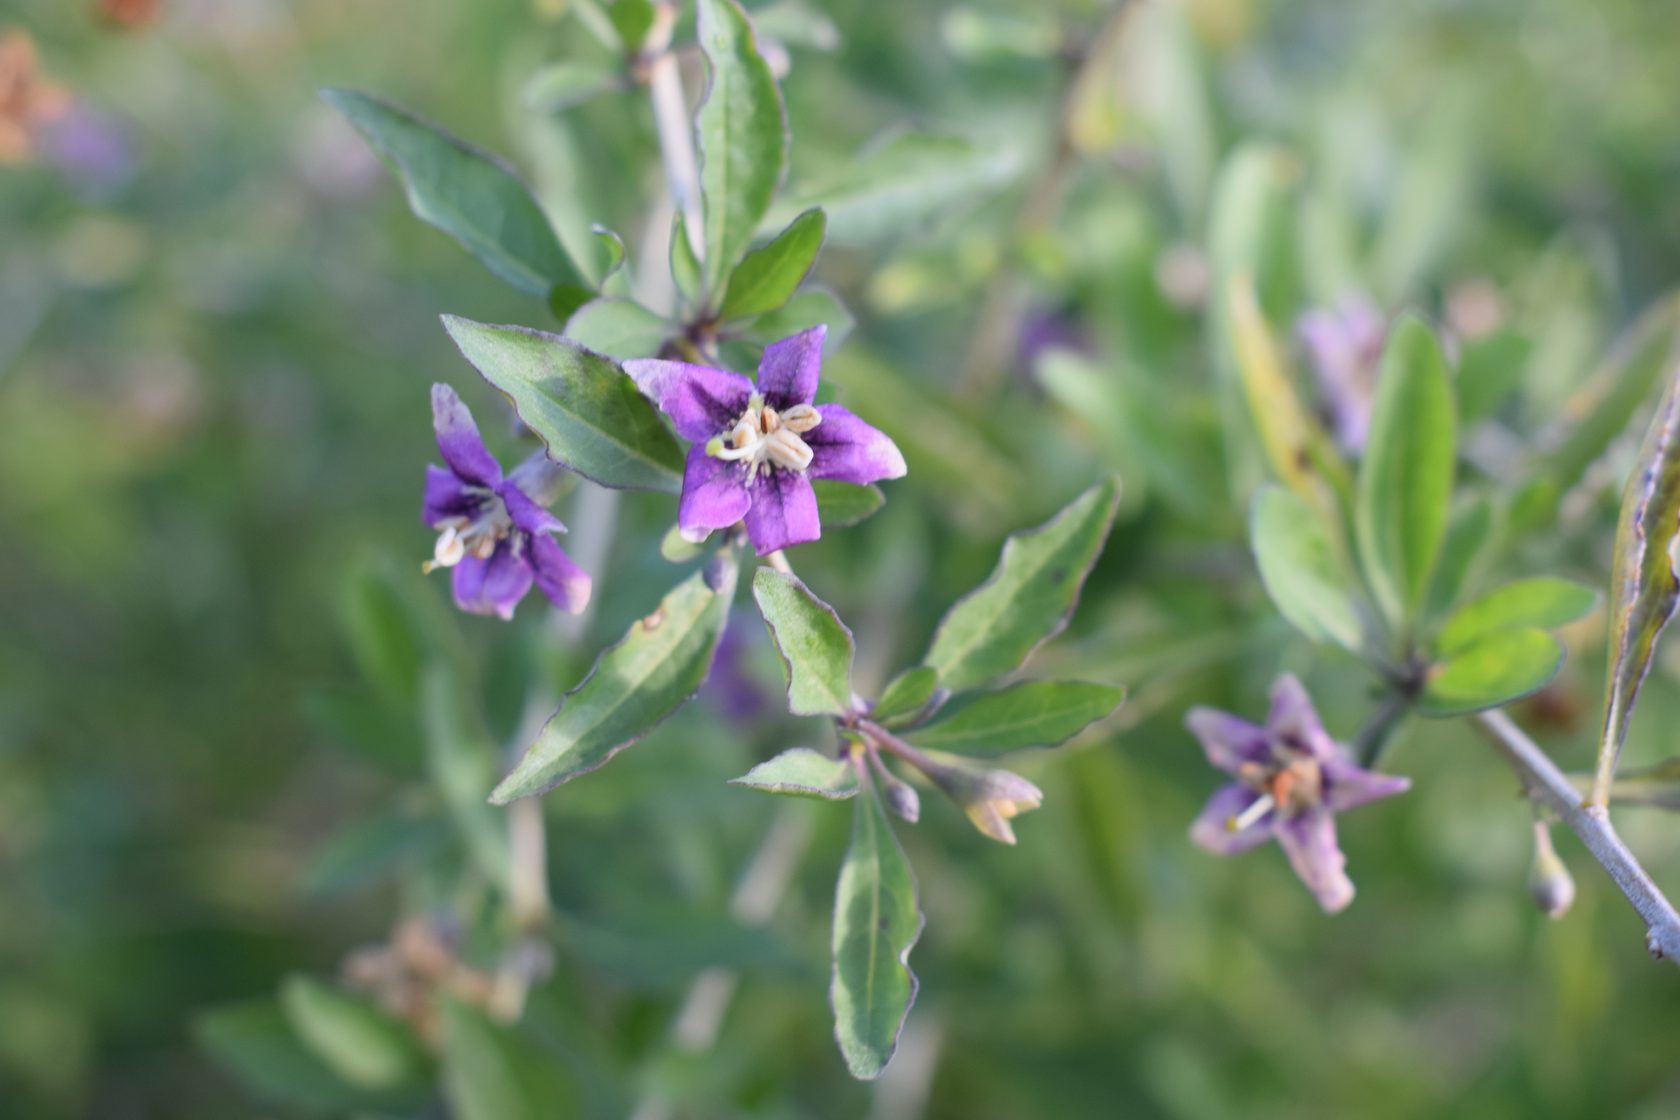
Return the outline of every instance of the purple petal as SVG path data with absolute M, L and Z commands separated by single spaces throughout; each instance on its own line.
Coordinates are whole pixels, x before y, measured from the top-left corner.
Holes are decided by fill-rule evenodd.
M 452 471 L 430 464 L 427 467 L 422 517 L 425 525 L 434 528 L 446 519 L 460 517 L 474 519 L 488 496 L 483 489 L 469 486 Z
M 1222 787 L 1213 794 L 1192 825 L 1190 832 L 1191 839 L 1203 848 L 1221 855 L 1234 855 L 1247 851 L 1273 837 L 1272 822 L 1276 811 L 1269 811 L 1239 830 L 1231 831 L 1229 822 L 1247 810 L 1261 795 L 1241 783 L 1233 783 Z
M 1272 702 L 1265 729 L 1272 735 L 1293 747 L 1306 751 L 1321 761 L 1345 757 L 1345 753 L 1326 732 L 1303 685 L 1293 674 L 1286 674 L 1273 683 Z
M 758 555 L 763 556 L 780 549 L 816 540 L 821 536 L 821 529 L 815 493 L 804 473 L 768 468 L 751 486 L 751 505 L 745 516 L 747 531 Z
M 1297 874 L 1327 913 L 1335 913 L 1346 907 L 1354 898 L 1355 888 L 1345 873 L 1345 857 L 1338 847 L 1333 813 L 1323 808 L 1316 808 L 1277 823 L 1275 833 Z
M 904 476 L 907 469 L 902 455 L 892 440 L 839 405 L 825 404 L 816 407 L 822 418 L 819 425 L 803 434 L 802 438 L 813 451 L 813 460 L 807 473 L 811 479 L 832 479 L 861 485 Z
M 453 590 L 457 607 L 466 612 L 477 614 L 495 614 L 504 619 L 511 619 L 514 609 L 531 587 L 533 576 L 529 563 L 519 552 L 515 544 L 520 538 L 516 535 L 501 540 L 488 560 L 471 555 L 465 557 L 453 568 Z
M 516 527 L 527 534 L 540 535 L 553 531 L 564 531 L 565 527 L 561 521 L 531 498 L 528 494 L 510 480 L 499 487 L 497 493 L 506 505 L 510 517 Z
M 591 577 L 575 564 L 551 535 L 543 534 L 532 538 L 529 547 L 529 557 L 536 585 L 560 610 L 575 614 L 581 612 L 589 601 L 592 587 Z
M 432 395 L 434 425 L 438 446 L 445 462 L 454 473 L 469 483 L 491 488 L 501 481 L 500 466 L 484 445 L 470 411 L 450 386 L 443 384 L 433 384 Z
M 624 363 L 624 368 L 644 395 L 655 402 L 671 419 L 679 435 L 691 441 L 705 441 L 728 430 L 742 415 L 753 392 L 752 382 L 740 374 L 697 365 L 657 359 L 634 359 Z
M 1269 742 L 1266 730 L 1229 713 L 1205 707 L 1196 707 L 1187 712 L 1185 726 L 1199 739 L 1211 765 L 1235 774 L 1244 762 L 1270 762 Z
M 758 369 L 757 386 L 767 403 L 779 410 L 812 401 L 819 383 L 823 344 L 826 336 L 826 325 L 820 324 L 766 346 Z
M 1382 774 L 1363 769 L 1344 759 L 1334 759 L 1320 765 L 1325 787 L 1323 804 L 1333 813 L 1345 811 L 1382 798 L 1406 792 L 1410 787 L 1410 780 L 1402 776 Z
M 744 469 L 739 463 L 708 456 L 701 444 L 695 443 L 688 452 L 678 517 L 679 529 L 686 538 L 698 540 L 713 531 L 730 527 L 746 516 L 752 500 L 744 481 Z

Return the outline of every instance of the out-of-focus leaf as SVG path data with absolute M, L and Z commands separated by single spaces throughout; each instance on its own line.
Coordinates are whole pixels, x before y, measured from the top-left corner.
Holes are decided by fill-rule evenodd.
M 1123 688 L 1082 681 L 1024 681 L 993 692 L 959 695 L 943 707 L 931 721 L 905 734 L 918 745 L 969 756 L 992 756 L 1023 748 L 1057 746 L 1117 710 L 1125 695 Z
M 1680 605 L 1680 580 L 1675 571 L 1675 547 L 1680 538 L 1680 371 L 1674 371 L 1645 436 L 1624 492 L 1617 529 L 1610 590 L 1611 604 L 1607 645 L 1610 651 L 1603 733 L 1599 751 L 1594 800 L 1602 804 L 1616 767 L 1639 690 L 1648 671 L 1659 635 Z
M 1416 291 L 1452 244 L 1466 214 L 1472 211 L 1476 115 L 1464 89 L 1443 86 L 1432 92 L 1432 110 L 1425 118 L 1424 131 L 1398 170 L 1372 253 L 1370 270 L 1381 304 L 1395 307 Z
M 617 34 L 624 53 L 628 56 L 637 53 L 641 48 L 654 22 L 656 14 L 654 0 L 612 0 L 607 9 L 607 16 Z
M 873 484 L 859 485 L 831 480 L 818 480 L 812 483 L 816 495 L 821 522 L 825 528 L 842 528 L 856 525 L 876 513 L 885 504 L 885 496 L 879 487 Z
M 1374 594 L 1393 624 L 1405 627 L 1418 615 L 1437 562 L 1448 519 L 1456 464 L 1454 399 L 1449 375 L 1435 336 L 1423 322 L 1407 316 L 1394 325 L 1383 355 L 1367 446 L 1359 476 L 1355 524 L 1360 559 Z
M 616 363 L 560 336 L 516 326 L 494 326 L 446 315 L 443 323 L 470 364 L 512 400 L 520 417 L 544 442 L 551 458 L 601 485 L 617 488 L 680 492 L 683 467 L 683 452 L 653 407 Z
M 853 1077 L 872 1080 L 885 1070 L 896 1048 L 898 1037 L 916 995 L 917 981 L 908 966 L 908 956 L 923 928 L 912 870 L 892 830 L 873 786 L 864 797 L 856 798 L 852 841 L 841 868 L 837 887 L 833 937 L 833 973 L 830 991 L 837 1041 Z
M 1428 614 L 1438 615 L 1456 603 L 1472 580 L 1492 528 L 1493 514 L 1491 505 L 1486 499 L 1478 498 L 1466 503 L 1454 511 L 1447 530 L 1436 571 L 1431 583 Z
M 656 356 L 666 341 L 679 332 L 673 324 L 632 300 L 620 298 L 604 298 L 591 301 L 577 310 L 567 322 L 565 336 L 587 349 L 621 360 Z
M 537 112 L 558 112 L 585 102 L 602 93 L 628 87 L 621 68 L 602 60 L 564 60 L 544 66 L 531 75 L 522 88 L 521 99 L 527 108 Z
M 377 1104 L 367 1093 L 343 1082 L 314 1052 L 300 1041 L 278 1004 L 269 998 L 214 1009 L 199 1016 L 194 1024 L 194 1035 L 200 1046 L 254 1092 L 266 1099 L 315 1115 L 342 1114 Z
M 1492 414 L 1505 399 L 1520 386 L 1532 348 L 1532 340 L 1514 330 L 1507 328 L 1465 344 L 1460 360 L 1457 387 L 1461 422 L 1467 426 Z
M 680 210 L 674 217 L 668 252 L 669 266 L 674 286 L 684 304 L 692 308 L 698 307 L 704 295 L 704 282 L 701 263 L 696 254 L 693 233 L 689 231 Z
M 300 881 L 303 890 L 309 894 L 328 895 L 361 888 L 439 850 L 449 838 L 449 829 L 434 815 L 399 806 L 369 814 L 342 828 L 313 854 Z
M 1647 767 L 1619 772 L 1612 786 L 1610 802 L 1615 805 L 1635 805 L 1680 811 L 1680 758 L 1670 758 Z M 1584 787 L 1587 783 L 1583 781 L 1578 783 Z
M 1499 631 L 1454 653 L 1430 667 L 1418 709 L 1421 714 L 1438 717 L 1464 714 L 1504 705 L 1540 689 L 1552 678 L 1563 661 L 1563 649 L 1553 637 L 1541 630 L 1529 628 Z
M 731 273 L 719 316 L 727 321 L 754 317 L 783 307 L 812 269 L 822 245 L 826 229 L 826 217 L 821 209 L 812 209 L 803 213 L 767 244 L 747 254 Z
M 807 286 L 798 292 L 778 310 L 760 316 L 752 325 L 751 335 L 765 343 L 785 338 L 819 324 L 828 326 L 824 346 L 825 353 L 832 353 L 851 332 L 856 323 L 854 317 L 834 293 L 824 288 Z
M 485 801 L 499 768 L 496 748 L 476 714 L 469 709 L 461 684 L 440 666 L 432 666 L 425 675 L 422 704 L 428 765 L 431 780 L 472 858 L 485 876 L 506 891 L 510 890 L 511 859 L 505 815 Z
M 1346 573 L 1346 565 L 1321 515 L 1299 495 L 1270 484 L 1256 494 L 1251 521 L 1251 543 L 1265 588 L 1281 614 L 1304 635 L 1315 642 L 1332 642 L 1356 653 L 1363 645 L 1364 628 Z
M 518 1030 L 492 1022 L 478 1009 L 448 996 L 438 1002 L 443 1031 L 442 1081 L 451 1116 L 459 1120 L 547 1120 L 552 1117 L 580 1115 L 576 1087 L 555 1059 Z
M 587 293 L 589 287 L 525 185 L 504 164 L 433 125 L 370 95 L 343 89 L 327 89 L 321 96 L 345 117 L 399 173 L 415 216 L 454 237 L 502 279 L 520 289 L 547 298 L 556 287 Z
M 591 225 L 590 242 L 594 250 L 594 259 L 590 262 L 598 285 L 603 283 L 622 267 L 626 258 L 626 249 L 622 239 L 616 232 L 602 225 Z
M 1440 654 L 1450 655 L 1496 632 L 1517 628 L 1555 629 L 1588 614 L 1598 604 L 1599 594 L 1595 589 L 1567 580 L 1554 578 L 1534 578 L 1512 582 L 1463 606 L 1448 619 L 1437 635 L 1436 648 Z
M 706 541 L 691 541 L 684 537 L 679 526 L 673 525 L 661 539 L 660 550 L 661 556 L 669 562 L 677 564 L 687 563 L 701 556 L 707 547 Z
M 760 53 L 751 24 L 744 10 L 733 0 L 698 0 L 698 38 L 708 63 L 709 84 L 696 118 L 702 155 L 701 184 L 705 216 L 703 268 L 707 293 L 722 292 L 723 282 L 754 237 L 785 171 L 789 139 L 784 104 L 770 67 Z
M 675 906 L 661 902 L 644 901 L 629 915 L 614 914 L 598 923 L 585 923 L 570 916 L 560 916 L 558 935 L 563 937 L 569 955 L 575 952 L 592 977 L 605 977 L 639 991 L 669 992 L 707 970 L 728 969 L 752 976 L 769 976 L 809 984 L 813 979 L 810 958 L 772 931 L 743 924 L 724 913 Z
M 955 603 L 939 625 L 924 663 L 937 670 L 944 686 L 958 691 L 982 685 L 1020 666 L 1039 645 L 1061 631 L 1076 604 L 1083 582 L 1105 543 L 1118 504 L 1120 480 L 1113 478 L 1091 487 L 1041 527 L 1012 534 L 1004 544 L 999 563 L 987 581 Z
M 613 754 L 641 738 L 690 698 L 705 680 L 727 620 L 738 571 L 733 551 L 718 551 L 704 567 L 668 593 L 654 612 L 633 624 L 623 639 L 602 653 L 588 675 L 567 697 L 523 758 L 491 794 L 492 803 L 503 804 L 520 797 L 541 793 L 605 763 Z
M 426 637 L 387 572 L 373 565 L 357 565 L 348 581 L 340 603 L 341 625 L 361 672 L 393 699 L 406 702 L 417 698 Z
M 841 46 L 841 35 L 837 26 L 821 7 L 803 0 L 779 0 L 774 3 L 755 9 L 753 13 L 754 26 L 762 39 L 779 43 L 791 47 L 800 47 L 830 53 Z
M 851 798 L 858 790 L 856 769 L 849 760 L 830 756 L 808 748 L 791 749 L 755 766 L 744 775 L 730 780 L 730 784 L 744 786 L 769 792 L 831 800 Z
M 753 581 L 753 595 L 771 633 L 787 673 L 789 710 L 798 715 L 843 715 L 852 709 L 851 671 L 854 654 L 853 635 L 830 606 L 813 594 L 799 579 L 766 566 L 758 568 Z
M 939 685 L 937 670 L 924 666 L 917 666 L 900 673 L 889 682 L 871 710 L 871 717 L 879 721 L 891 720 L 895 717 L 917 713 L 926 706 Z
M 372 690 L 327 687 L 312 691 L 303 697 L 302 709 L 309 722 L 332 743 L 386 772 L 402 777 L 416 777 L 424 770 L 420 754 L 418 729 L 411 707 L 393 703 Z
M 366 1091 L 401 1099 L 417 1099 L 425 1094 L 430 1061 L 411 1030 L 371 1004 L 336 987 L 305 975 L 295 974 L 285 979 L 280 992 L 280 1006 L 297 1037 L 345 1083 Z

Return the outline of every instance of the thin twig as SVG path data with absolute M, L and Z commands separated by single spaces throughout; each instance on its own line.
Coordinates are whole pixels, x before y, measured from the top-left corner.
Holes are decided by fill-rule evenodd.
M 1648 926 L 1646 945 L 1655 959 L 1669 958 L 1680 965 L 1680 915 L 1614 830 L 1605 807 L 1583 805 L 1581 795 L 1566 774 L 1502 711 L 1496 710 L 1479 714 L 1474 720 L 1517 774 L 1529 796 L 1551 810 L 1578 836 L 1595 860 L 1601 864 Z

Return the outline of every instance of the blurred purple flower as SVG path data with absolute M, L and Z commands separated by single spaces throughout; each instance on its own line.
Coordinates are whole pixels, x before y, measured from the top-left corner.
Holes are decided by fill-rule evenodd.
M 1191 839 L 1209 850 L 1226 855 L 1242 853 L 1274 837 L 1283 847 L 1294 869 L 1327 912 L 1338 912 L 1354 898 L 1354 887 L 1344 871 L 1345 859 L 1336 839 L 1335 814 L 1409 789 L 1409 779 L 1366 771 L 1326 733 L 1303 686 L 1293 675 L 1284 675 L 1273 687 L 1271 708 L 1264 728 L 1212 708 L 1194 708 L 1185 719 L 1188 728 L 1200 741 L 1211 763 L 1239 779 L 1215 792 L 1191 828 Z
M 561 549 L 552 534 L 565 526 L 544 508 L 562 472 L 539 452 L 504 479 L 499 462 L 487 451 L 469 410 L 449 385 L 435 384 L 431 393 L 437 443 L 447 468 L 428 465 L 423 511 L 424 524 L 440 532 L 433 559 L 423 566 L 427 573 L 439 567 L 453 568 L 453 593 L 458 608 L 476 614 L 495 614 L 508 620 L 534 582 L 559 609 L 577 614 L 588 603 L 592 581 Z
M 679 435 L 691 441 L 679 507 L 678 529 L 691 542 L 742 521 L 759 556 L 820 538 L 821 528 L 812 480 L 830 479 L 859 484 L 904 476 L 907 467 L 894 441 L 837 404 L 812 405 L 818 383 L 826 327 L 820 325 L 767 346 L 759 366 L 757 384 L 738 373 L 668 360 L 636 359 L 623 364 L 640 389 L 670 417 Z
M 1307 311 L 1298 320 L 1297 331 L 1315 372 L 1336 441 L 1351 454 L 1361 454 L 1366 441 L 1380 360 L 1387 334 L 1387 321 L 1370 301 L 1356 295 L 1343 300 L 1333 308 L 1320 308 Z
M 88 197 L 97 198 L 110 195 L 128 183 L 134 174 L 137 161 L 132 129 L 121 118 L 77 101 L 63 117 L 46 127 L 40 135 L 39 146 L 44 159 L 57 168 L 74 189 Z
M 755 612 L 737 609 L 719 642 L 704 688 L 705 692 L 727 718 L 734 724 L 749 722 L 765 714 L 771 707 L 765 691 L 755 679 L 749 669 L 750 656 L 764 630 Z

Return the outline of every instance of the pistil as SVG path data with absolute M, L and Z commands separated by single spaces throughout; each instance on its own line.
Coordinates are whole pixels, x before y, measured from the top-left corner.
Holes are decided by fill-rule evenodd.
M 748 407 L 726 435 L 715 436 L 706 446 L 707 455 L 727 461 L 744 462 L 749 482 L 755 479 L 760 470 L 775 467 L 800 473 L 810 466 L 814 453 L 801 436 L 821 423 L 822 415 L 809 404 L 798 404 L 781 413 L 767 404 L 755 393 L 749 400 Z

